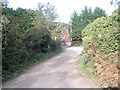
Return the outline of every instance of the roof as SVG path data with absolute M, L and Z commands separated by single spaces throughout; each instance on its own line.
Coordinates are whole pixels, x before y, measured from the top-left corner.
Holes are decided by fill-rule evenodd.
M 71 41 L 71 40 L 68 30 L 64 30 L 66 31 L 60 33 L 60 37 L 61 41 Z

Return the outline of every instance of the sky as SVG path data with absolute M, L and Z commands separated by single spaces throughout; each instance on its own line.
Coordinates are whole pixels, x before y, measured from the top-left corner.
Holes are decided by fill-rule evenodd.
M 92 10 L 96 7 L 100 7 L 102 9 L 106 11 L 107 15 L 111 15 L 113 11 L 114 11 L 116 7 L 115 6 L 110 4 L 110 1 L 112 0 L 8 0 L 10 7 L 13 7 L 11 8 L 15 9 L 19 7 L 29 9 L 35 9 L 33 10 L 37 9 L 38 3 L 43 3 L 43 4 L 48 2 L 54 6 L 55 6 L 56 10 L 57 8 L 57 12 L 59 15 L 59 19 L 58 19 L 60 22 L 69 23 L 70 19 L 71 16 L 74 10 L 78 13 L 80 13 L 82 9 L 84 9 L 85 6 L 91 7 L 92 9 Z

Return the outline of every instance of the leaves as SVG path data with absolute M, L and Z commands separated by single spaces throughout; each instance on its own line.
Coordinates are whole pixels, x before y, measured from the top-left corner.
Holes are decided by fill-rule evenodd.
M 92 9 L 87 7 L 85 7 L 81 12 L 80 14 L 79 14 L 74 11 L 74 12 L 71 18 L 72 28 L 72 33 L 71 38 L 72 36 L 73 41 L 80 41 L 78 40 L 83 41 L 81 40 L 82 36 L 82 31 L 87 25 L 91 23 L 96 19 L 103 16 L 106 16 L 105 11 L 101 9 L 98 7 L 97 6 L 93 12 L 92 13 Z M 99 27 L 101 26 L 96 26 Z
M 112 16 L 106 17 L 102 17 L 97 19 L 92 23 L 87 26 L 82 32 L 82 36 L 83 44 L 84 45 L 86 49 L 85 50 L 93 49 L 96 53 L 96 49 L 99 53 L 100 51 L 101 58 L 104 60 L 109 61 L 116 62 L 116 61 L 115 57 L 117 56 L 111 56 L 108 54 L 118 52 L 118 50 L 119 44 L 118 46 L 119 41 L 118 43 L 119 37 L 119 33 L 118 29 L 117 22 L 113 17 L 115 17 L 113 14 Z
M 51 23 L 47 20 L 46 19 L 47 17 L 41 12 L 33 10 L 30 10 L 19 8 L 15 10 L 11 9 L 13 8 L 4 7 L 2 11 L 2 25 L 2 40 L 2 60 L 3 58 L 2 64 L 3 66 L 2 71 L 3 77 L 3 81 L 8 79 L 12 76 L 18 72 L 22 70 L 30 64 L 28 63 L 35 62 L 33 59 L 39 55 L 44 56 L 51 52 L 55 52 L 59 47 L 57 43 L 53 40 L 51 39 L 51 35 L 48 28 L 50 26 L 46 23 Z M 38 61 L 37 59 L 36 62 Z M 47 14 L 47 11 L 46 12 Z

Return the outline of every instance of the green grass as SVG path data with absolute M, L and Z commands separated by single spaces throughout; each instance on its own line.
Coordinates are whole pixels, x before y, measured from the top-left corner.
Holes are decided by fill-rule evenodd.
M 3 76 L 2 74 L 2 81 L 4 82 L 12 78 L 21 74 L 21 73 L 26 71 L 38 64 L 53 57 L 54 56 L 62 52 L 63 50 L 64 49 L 60 48 L 54 52 L 44 53 L 42 53 L 35 56 L 37 57 L 33 58 L 32 58 L 29 60 L 30 61 L 23 64 L 17 65 L 17 67 L 20 67 L 14 72 L 10 72 L 6 71 L 4 74 Z
M 86 58 L 82 53 L 78 58 L 79 60 L 78 61 L 80 68 L 81 70 L 82 68 L 82 71 L 86 73 L 86 75 L 93 79 L 97 78 L 96 77 L 96 76 L 93 72 L 95 71 L 91 68 L 95 67 L 87 64 L 85 64 L 86 60 L 86 59 L 90 59 L 88 58 Z M 88 60 L 87 61 L 90 62 Z

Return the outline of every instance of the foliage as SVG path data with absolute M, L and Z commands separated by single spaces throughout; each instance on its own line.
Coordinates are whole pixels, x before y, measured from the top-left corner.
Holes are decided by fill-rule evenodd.
M 3 81 L 6 77 L 6 75 L 10 75 L 9 74 L 18 70 L 19 70 L 19 67 L 21 64 L 26 62 L 28 58 L 30 58 L 29 54 L 26 48 L 25 49 L 22 43 L 24 41 L 22 41 L 24 34 L 31 26 L 30 22 L 31 20 L 31 18 L 29 18 L 29 14 L 27 14 L 25 9 L 22 9 L 14 10 L 10 8 L 3 8 L 3 19 L 2 34 L 3 34 L 2 37 L 3 38 L 2 43 L 3 44 L 2 47 L 2 61 L 3 59 L 2 63 L 3 67 L 2 68 L 3 72 L 2 70 L 3 76 Z
M 117 78 L 117 72 L 118 68 L 116 67 L 119 67 L 118 60 L 119 42 L 120 37 L 118 25 L 119 21 L 118 9 L 114 11 L 112 16 L 106 17 L 97 18 L 94 22 L 89 24 L 88 26 L 83 29 L 82 34 L 83 46 L 85 47 L 83 52 L 81 56 L 79 61 L 83 70 L 89 74 L 91 74 L 87 72 L 90 72 L 90 70 L 92 74 L 96 75 L 99 83 L 101 84 L 105 84 L 105 86 L 109 85 L 117 86 L 116 79 L 114 78 Z M 115 74 L 113 78 L 113 75 L 109 76 L 108 75 L 110 74 L 105 72 L 110 72 Z M 117 70 L 116 71 L 116 72 L 113 71 Z M 114 82 L 114 85 L 113 84 Z
M 55 25 L 54 21 L 55 23 L 55 21 L 58 17 L 57 10 L 56 11 L 55 6 L 52 6 L 49 2 L 46 4 L 39 3 L 38 6 L 38 12 L 42 13 L 45 17 L 46 23 L 50 30 L 53 30 Z
M 93 68 L 95 67 L 89 64 L 88 63 L 91 58 L 90 59 L 91 55 L 87 54 L 84 53 L 86 52 L 81 52 L 83 53 L 79 56 L 79 60 L 80 59 L 78 63 L 80 64 L 80 68 L 91 78 L 93 79 L 96 78 L 95 71 Z
M 98 7 L 96 7 L 93 12 L 93 20 L 97 19 L 99 17 L 106 16 L 105 10 L 103 10 Z
M 50 31 L 51 33 L 52 39 L 55 40 L 60 41 L 60 33 L 66 30 L 68 26 L 68 24 L 59 22 L 56 22 L 56 28 L 53 28 L 55 29 Z
M 82 44 L 82 42 L 72 41 L 72 46 L 81 46 Z
M 38 26 L 42 27 L 41 26 L 43 27 L 46 26 L 49 30 L 51 34 L 52 39 L 57 40 L 59 39 L 59 33 L 65 29 L 66 25 L 65 23 L 57 22 L 58 14 L 57 13 L 57 9 L 56 11 L 55 6 L 53 6 L 49 3 L 45 4 L 39 3 L 38 6 L 38 10 L 34 11 L 35 10 L 30 10 L 27 12 L 35 14 L 32 16 L 34 16 L 33 21 L 33 25 L 40 27 Z
M 30 50 L 38 52 L 42 52 L 46 53 L 48 50 L 47 51 L 49 44 L 50 41 L 51 37 L 50 39 L 50 34 L 46 28 L 42 27 L 32 27 L 30 31 L 29 32 L 25 34 L 24 40 L 26 48 L 28 48 Z
M 110 58 L 109 53 L 110 53 L 118 51 L 118 35 L 117 22 L 113 20 L 112 16 L 110 17 L 105 17 L 99 18 L 92 23 L 87 26 L 83 31 L 82 33 L 83 39 L 83 43 L 87 50 L 88 49 L 90 48 L 94 50 L 95 53 L 97 49 L 98 50 L 100 50 L 98 51 L 102 54 L 100 55 L 106 59 L 103 60 L 110 60 L 114 62 L 116 62 L 112 56 Z
M 40 58 L 45 57 L 43 58 L 48 57 L 45 55 L 52 55 L 49 53 L 53 53 L 57 51 L 60 47 L 56 42 L 57 41 L 52 40 L 51 35 L 49 31 L 49 25 L 45 23 L 50 23 L 50 21 L 45 18 L 47 18 L 42 12 L 31 10 L 19 8 L 15 10 L 11 9 L 13 8 L 8 8 L 6 5 L 4 8 L 3 6 L 2 19 L 2 39 L 3 37 L 2 44 L 3 44 L 2 47 L 2 67 L 3 81 L 4 81 L 10 78 L 19 72 L 24 70 L 29 64 L 39 61 Z M 39 56 L 39 59 L 35 60 L 38 56 Z M 46 12 L 47 14 L 47 11 Z
M 120 7 L 120 1 L 118 0 L 111 0 L 110 4 L 111 2 L 111 5 L 115 4 L 113 5 L 119 5 Z
M 118 58 L 118 52 L 119 42 L 118 42 L 120 37 L 119 36 L 118 23 L 116 19 L 118 16 L 117 17 L 114 13 L 114 15 L 107 17 L 102 17 L 97 19 L 92 23 L 87 26 L 82 32 L 83 42 L 84 47 L 85 45 L 85 49 L 84 53 L 85 52 L 83 56 L 84 61 L 82 62 L 87 63 L 85 66 L 86 67 L 92 60 L 93 64 L 91 66 L 97 65 L 97 62 L 107 61 L 113 63 L 117 66 Z M 97 69 L 98 68 L 93 68 L 92 71 L 96 71 Z M 84 59 L 88 57 L 87 56 L 89 56 L 89 59 Z M 86 56 L 84 55 L 88 55 Z
M 20 75 L 18 74 L 27 70 L 37 64 L 50 58 L 56 55 L 57 54 L 58 54 L 63 50 L 60 48 L 61 47 L 57 48 L 58 49 L 54 51 L 56 52 L 44 53 L 40 53 L 36 54 L 36 56 L 32 58 L 31 56 L 28 61 L 27 59 L 26 62 L 23 60 L 21 60 L 25 62 L 23 63 L 20 64 L 20 63 L 16 65 L 15 66 L 16 62 L 15 64 L 13 63 L 11 64 L 10 62 L 11 66 L 9 69 L 10 70 L 3 70 L 2 74 L 3 72 L 2 78 L 3 82 L 17 75 Z M 12 71 L 13 69 L 14 67 L 14 71 Z
M 33 26 L 37 26 L 41 27 L 46 26 L 47 28 L 47 22 L 45 18 L 45 17 L 42 12 L 40 12 L 37 10 L 32 10 L 30 9 L 26 11 L 30 14 L 31 14 L 31 18 L 34 20 L 32 22 Z
M 80 18 L 77 14 L 75 11 L 71 19 L 72 21 L 72 32 L 71 36 L 73 41 L 79 41 L 81 38 L 81 31 L 82 31 L 80 27 L 81 27 L 81 23 Z M 80 37 L 80 38 L 79 39 L 79 37 Z
M 82 41 L 82 31 L 87 25 L 91 23 L 97 18 L 104 16 L 106 16 L 105 11 L 101 9 L 98 7 L 95 8 L 93 12 L 92 13 L 92 9 L 90 8 L 85 7 L 81 12 L 80 14 L 79 14 L 75 12 L 73 14 L 71 18 L 72 28 L 72 33 L 71 38 L 72 36 L 73 41 Z

